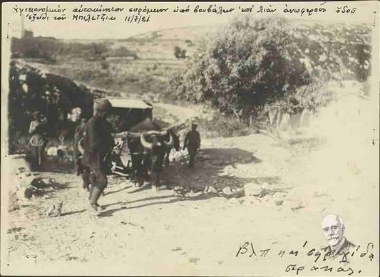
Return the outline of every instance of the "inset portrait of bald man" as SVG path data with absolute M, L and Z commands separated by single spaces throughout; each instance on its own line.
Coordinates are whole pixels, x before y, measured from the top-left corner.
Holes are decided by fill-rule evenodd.
M 343 253 L 352 252 L 354 249 L 355 245 L 347 240 L 344 235 L 345 231 L 345 227 L 343 219 L 339 216 L 334 214 L 329 214 L 323 218 L 322 223 L 322 230 L 325 236 L 326 240 L 329 245 L 321 250 L 327 251 L 325 253 L 330 253 L 330 257 L 334 258 L 339 255 L 343 255 Z

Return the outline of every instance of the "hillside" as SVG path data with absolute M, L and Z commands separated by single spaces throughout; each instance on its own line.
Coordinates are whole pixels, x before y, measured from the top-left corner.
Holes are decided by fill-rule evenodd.
M 186 68 L 186 59 L 176 59 L 174 55 L 174 46 L 186 50 L 186 54 L 189 58 L 196 48 L 197 41 L 202 38 L 207 38 L 218 29 L 218 25 L 177 28 L 146 33 L 120 40 L 102 40 L 96 41 L 74 40 L 58 40 L 54 45 L 71 45 L 67 52 L 49 50 L 56 60 L 56 64 L 49 64 L 49 71 L 57 73 L 93 86 L 104 88 L 137 95 L 149 94 L 162 100 L 161 96 L 172 98 L 168 94 L 168 77 L 173 73 Z M 292 22 L 293 30 L 290 34 L 299 47 L 293 54 L 303 62 L 307 68 L 311 68 L 315 74 L 329 74 L 331 78 L 338 80 L 344 79 L 351 80 L 365 81 L 371 69 L 370 60 L 371 45 L 370 29 L 364 25 L 332 24 L 320 22 L 311 22 L 307 23 L 296 21 Z M 85 45 L 97 45 L 95 52 L 101 49 L 102 53 L 100 57 L 81 57 L 77 55 L 77 49 L 81 49 L 87 53 Z

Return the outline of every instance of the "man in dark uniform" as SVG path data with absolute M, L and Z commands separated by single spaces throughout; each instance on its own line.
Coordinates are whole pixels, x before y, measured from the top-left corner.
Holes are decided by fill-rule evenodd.
M 348 256 L 347 253 L 351 253 L 354 251 L 355 245 L 347 240 L 344 235 L 345 228 L 343 220 L 340 216 L 331 214 L 326 216 L 325 216 L 322 222 L 322 230 L 325 236 L 329 246 L 322 248 L 324 252 L 325 256 L 335 259 L 337 256 L 346 255 Z
M 193 168 L 194 166 L 194 162 L 197 151 L 200 147 L 201 141 L 199 132 L 195 129 L 197 129 L 197 124 L 194 122 L 192 122 L 192 130 L 187 133 L 184 141 L 184 145 L 183 149 L 188 149 L 189 157 L 190 157 L 189 164 L 189 168 Z
M 102 208 L 96 203 L 107 185 L 106 167 L 105 160 L 108 154 L 113 147 L 114 141 L 109 129 L 107 128 L 107 124 L 105 118 L 107 113 L 112 107 L 111 103 L 107 100 L 103 100 L 98 103 L 95 115 L 87 122 L 85 129 L 84 142 L 83 140 L 84 152 L 82 162 L 84 168 L 82 176 L 83 178 L 84 184 L 91 184 L 90 193 L 90 206 L 96 211 Z

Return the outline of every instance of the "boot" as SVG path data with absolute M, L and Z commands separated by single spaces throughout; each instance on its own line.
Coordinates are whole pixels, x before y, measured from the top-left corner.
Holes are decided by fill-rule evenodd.
M 90 204 L 93 210 L 98 211 L 102 210 L 102 208 L 97 202 L 101 195 L 103 191 L 103 190 L 95 186 L 92 191 L 91 195 Z

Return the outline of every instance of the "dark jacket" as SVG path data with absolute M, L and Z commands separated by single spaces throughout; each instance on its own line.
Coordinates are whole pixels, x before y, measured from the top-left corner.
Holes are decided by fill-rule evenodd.
M 345 241 L 344 242 L 342 246 L 334 253 L 332 250 L 331 246 L 329 246 L 322 248 L 326 255 L 332 258 L 334 258 L 340 255 L 343 255 L 343 253 L 348 253 L 348 252 L 352 253 L 353 249 L 354 249 L 355 245 L 344 238 Z
M 83 144 L 84 148 L 84 152 L 82 160 L 83 164 L 93 169 L 105 169 L 104 159 L 111 150 L 114 145 L 114 141 L 109 128 L 107 128 L 107 122 L 103 118 L 96 114 L 88 121 L 85 127 L 85 132 Z
M 196 149 L 200 147 L 201 141 L 199 132 L 195 130 L 190 130 L 186 135 L 184 142 L 184 148 L 188 147 L 189 148 L 196 148 Z

